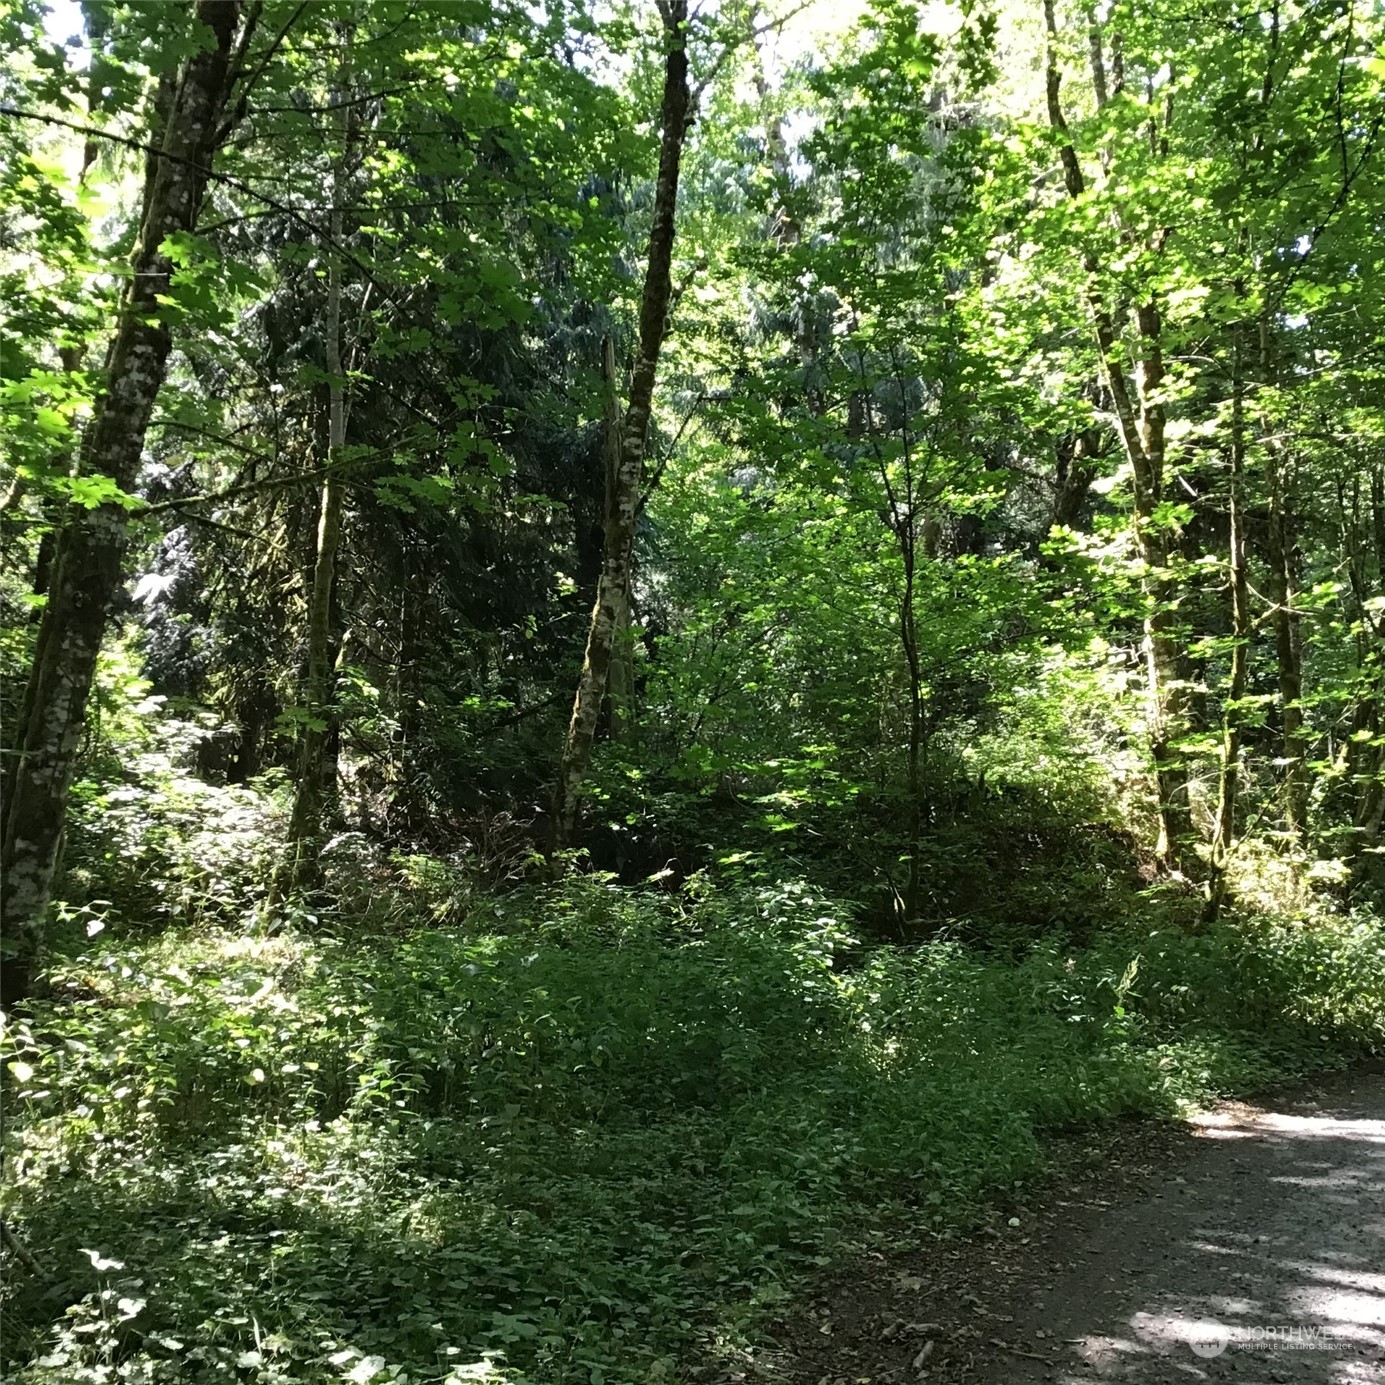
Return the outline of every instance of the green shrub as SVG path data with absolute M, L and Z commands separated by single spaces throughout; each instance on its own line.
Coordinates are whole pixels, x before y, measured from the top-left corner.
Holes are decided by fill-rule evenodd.
M 1225 926 L 1195 938 L 1169 931 L 1102 935 L 1085 951 L 1046 941 L 1013 966 L 948 943 L 860 954 L 841 906 L 800 884 L 704 894 L 697 904 L 589 878 L 472 904 L 468 931 L 350 929 L 249 939 L 210 929 L 125 939 L 103 937 L 51 971 L 52 994 L 8 1032 L 7 1218 L 52 1272 L 52 1284 L 10 1280 L 5 1346 L 16 1385 L 101 1381 L 442 1381 L 639 1382 L 670 1378 L 680 1357 L 743 1339 L 763 1310 L 853 1237 L 960 1226 L 1043 1164 L 1043 1133 L 1131 1113 L 1172 1112 L 1180 1103 L 1321 1065 L 1378 1042 L 1385 1008 L 1385 938 L 1372 920 Z

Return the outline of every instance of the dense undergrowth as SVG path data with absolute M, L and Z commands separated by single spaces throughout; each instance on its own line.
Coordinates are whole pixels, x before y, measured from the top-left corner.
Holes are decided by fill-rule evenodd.
M 1065 1129 L 1153 1115 L 1385 1048 L 1385 345 L 1384 8 L 1324 0 L 1293 5 L 963 4 L 406 4 L 0 3 L 0 535 L 0 949 L 5 995 L 0 1374 L 13 1385 L 725 1384 L 819 1265 L 998 1219 Z
M 816 1266 L 868 1239 L 898 1240 L 964 1225 L 1044 1165 L 1044 1133 L 1136 1113 L 1171 1113 L 1182 1103 L 1340 1061 L 1380 1041 L 1385 1007 L 1385 935 L 1372 920 L 1242 921 L 1199 934 L 1148 925 L 1100 935 L 1079 951 L 1056 937 L 1036 942 L 1017 963 L 948 943 L 859 949 L 845 907 L 800 884 L 652 893 L 589 877 L 473 903 L 465 924 L 445 927 L 298 919 L 263 937 L 203 922 L 137 938 L 100 934 L 50 969 L 49 992 L 8 1035 L 7 1224 L 39 1257 L 41 1274 L 17 1266 L 6 1294 L 4 1342 L 14 1385 L 102 1381 L 516 1381 L 644 1384 L 707 1368 L 753 1344 L 755 1323 Z

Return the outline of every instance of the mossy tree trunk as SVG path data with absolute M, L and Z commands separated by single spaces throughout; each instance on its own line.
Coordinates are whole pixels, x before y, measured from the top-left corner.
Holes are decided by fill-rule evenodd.
M 581 786 L 588 768 L 623 612 L 628 612 L 633 544 L 641 497 L 641 481 L 659 359 L 666 334 L 673 295 L 672 264 L 681 159 L 694 111 L 687 51 L 688 0 L 661 0 L 660 11 L 666 46 L 661 117 L 661 144 L 652 222 L 640 308 L 637 356 L 620 431 L 618 458 L 608 472 L 602 562 L 581 671 L 563 748 L 555 801 L 553 834 L 556 851 L 572 845 L 577 835 Z
M 5 777 L 3 846 L 0 850 L 0 944 L 5 954 L 0 996 L 7 1006 L 25 994 L 52 894 L 75 759 L 84 728 L 86 708 L 111 602 L 119 582 L 128 541 L 128 512 L 119 502 L 85 510 L 72 508 L 60 533 L 12 758 Z M 192 14 L 200 45 L 184 62 L 176 82 L 161 82 L 156 108 L 158 120 L 146 169 L 140 226 L 104 371 L 104 384 L 78 460 L 81 476 L 107 478 L 123 493 L 135 485 L 146 433 L 166 372 L 173 337 L 162 303 L 176 288 L 174 265 L 166 249 L 169 238 L 195 228 L 213 156 L 230 131 L 226 111 L 235 73 L 236 36 L 243 33 L 240 0 L 197 0 Z

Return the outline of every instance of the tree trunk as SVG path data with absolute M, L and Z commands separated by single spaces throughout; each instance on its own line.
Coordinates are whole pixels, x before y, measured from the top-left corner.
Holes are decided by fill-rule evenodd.
M 638 353 L 620 437 L 619 459 L 608 484 L 602 563 L 581 672 L 563 748 L 559 780 L 555 796 L 554 848 L 561 851 L 575 841 L 580 789 L 587 770 L 615 643 L 620 611 L 629 601 L 631 562 L 643 464 L 659 357 L 666 333 L 672 293 L 671 272 L 681 157 L 693 113 L 686 45 L 687 0 L 662 0 L 660 9 L 667 48 L 661 116 L 662 134 L 653 216 L 640 311 Z
M 341 530 L 342 490 L 340 480 L 329 474 L 321 488 L 313 578 L 308 617 L 308 650 L 301 705 L 309 720 L 300 728 L 297 745 L 295 794 L 288 832 L 291 861 L 289 884 L 292 889 L 306 888 L 313 882 L 324 807 L 330 796 L 325 771 L 333 711 L 333 683 L 331 661 L 331 625 L 332 595 Z M 339 402 L 332 400 L 329 436 L 338 440 Z M 329 444 L 329 457 L 336 455 L 344 442 L 335 440 Z M 339 395 L 341 387 L 334 385 L 331 393 Z
M 323 335 L 328 387 L 328 445 L 320 497 L 313 572 L 307 624 L 308 648 L 301 703 L 309 719 L 299 727 L 294 801 L 288 831 L 288 890 L 299 893 L 312 888 L 319 879 L 319 854 L 325 809 L 336 793 L 336 757 L 332 754 L 335 708 L 332 640 L 335 585 L 342 526 L 343 492 L 340 465 L 346 438 L 346 404 L 341 349 L 342 285 L 341 242 L 343 234 L 345 190 L 351 147 L 351 119 L 349 113 L 349 35 L 344 35 L 341 71 L 333 101 L 339 111 L 341 145 L 333 174 L 327 294 Z
M 618 607 L 616 614 L 614 644 L 608 678 L 607 696 L 609 711 L 610 739 L 616 742 L 629 742 L 635 731 L 634 680 L 634 639 L 629 591 Z
M 1180 648 L 1173 585 L 1168 575 L 1167 544 L 1154 519 L 1162 496 L 1165 445 L 1164 374 L 1161 313 L 1152 299 L 1137 307 L 1135 315 L 1141 345 L 1133 389 L 1126 377 L 1118 331 L 1097 283 L 1100 268 L 1090 251 L 1081 261 L 1088 280 L 1087 298 L 1105 380 L 1117 418 L 1119 436 L 1132 469 L 1134 498 L 1133 526 L 1144 571 L 1143 582 L 1147 606 L 1144 647 L 1149 704 L 1149 740 L 1158 791 L 1158 856 L 1172 866 L 1181 865 L 1191 832 L 1187 774 L 1176 748 L 1186 717 L 1186 699 L 1179 667 Z M 1047 38 L 1045 55 L 1046 103 L 1050 126 L 1062 141 L 1059 150 L 1065 188 L 1073 202 L 1084 196 L 1086 183 L 1059 99 L 1062 79 L 1056 52 L 1058 33 L 1053 0 L 1042 0 Z M 1116 50 L 1115 86 L 1118 91 L 1123 79 Z
M 1138 452 L 1130 456 L 1136 477 L 1134 523 L 1142 561 L 1148 613 L 1144 624 L 1151 749 L 1159 794 L 1157 855 L 1175 867 L 1185 864 L 1192 831 L 1187 771 L 1176 745 L 1187 723 L 1187 696 L 1180 664 L 1183 647 L 1175 604 L 1177 589 L 1170 573 L 1167 537 L 1157 526 L 1156 513 L 1162 500 L 1165 453 L 1165 416 L 1161 396 L 1164 380 L 1161 315 L 1154 303 L 1146 303 L 1136 310 L 1142 352 L 1135 378 L 1140 407 Z M 1119 369 L 1113 356 L 1104 353 L 1111 368 Z
M 8 1005 L 24 995 L 52 892 L 75 757 L 84 727 L 86 706 L 111 600 L 119 581 L 128 538 L 126 510 L 116 503 L 69 513 L 60 541 L 25 697 L 17 759 L 8 777 L 0 868 L 0 942 L 6 957 L 0 1001 Z M 211 160 L 228 131 L 223 116 L 234 75 L 231 60 L 241 16 L 239 0 L 196 0 L 193 20 L 208 33 L 203 45 L 185 61 L 176 89 L 163 83 L 162 138 L 147 164 L 141 224 L 105 368 L 105 385 L 82 445 L 80 471 L 109 478 L 124 492 L 135 484 L 146 432 L 165 375 L 173 338 L 159 301 L 172 287 L 173 265 L 163 248 L 168 237 L 195 227 Z
M 607 696 L 610 738 L 614 741 L 627 741 L 633 730 L 634 650 L 631 627 L 631 594 L 628 588 L 616 610 L 614 642 L 608 678 Z M 614 343 L 608 336 L 603 343 L 603 387 L 605 392 L 602 442 L 605 471 L 605 497 L 608 510 L 616 490 L 616 479 L 621 453 L 621 415 Z
M 920 914 L 922 838 L 922 757 L 924 722 L 923 683 L 916 623 L 915 597 L 917 542 L 913 495 L 909 499 L 905 526 L 900 528 L 899 535 L 904 571 L 904 586 L 900 605 L 901 639 L 909 680 L 909 739 L 907 765 L 908 808 L 907 825 L 907 878 L 904 902 L 906 929 L 912 929 L 917 923 Z
M 1372 613 L 1366 604 L 1370 597 L 1385 594 L 1385 473 L 1377 463 L 1370 474 L 1371 535 L 1375 572 L 1374 592 L 1368 584 L 1364 562 L 1359 563 L 1360 575 L 1356 580 L 1362 602 L 1362 619 L 1371 640 L 1363 660 L 1371 665 L 1371 680 L 1360 696 L 1361 707 L 1356 720 L 1359 729 L 1370 733 L 1371 739 L 1359 747 L 1356 775 L 1358 790 L 1353 817 L 1353 878 L 1358 881 L 1367 877 L 1385 820 L 1385 745 L 1380 744 L 1380 708 L 1385 697 L 1385 617 Z
M 1089 61 L 1097 109 L 1102 110 L 1109 102 L 1109 90 L 1106 69 L 1102 28 L 1094 6 L 1090 4 L 1084 7 L 1084 14 L 1088 27 Z
M 1208 922 L 1216 920 L 1225 899 L 1227 870 L 1235 832 L 1235 821 L 1239 786 L 1242 715 L 1248 680 L 1251 627 L 1244 535 L 1244 470 L 1245 454 L 1243 326 L 1238 323 L 1232 325 L 1232 404 L 1228 501 L 1228 578 L 1231 600 L 1231 655 L 1230 676 L 1224 703 L 1217 807 L 1215 812 L 1205 916 Z
M 765 111 L 766 130 L 765 153 L 778 193 L 765 234 L 781 250 L 790 250 L 802 242 L 802 227 L 787 198 L 792 184 L 792 163 L 780 114 L 771 110 L 771 95 L 761 45 L 756 40 L 753 79 L 757 95 Z M 808 287 L 795 295 L 795 320 L 793 334 L 802 370 L 804 397 L 811 414 L 818 417 L 826 410 L 818 364 L 818 337 L 814 292 Z
M 1078 433 L 1070 433 L 1059 439 L 1055 446 L 1055 493 L 1052 518 L 1053 526 L 1067 529 L 1074 528 L 1080 523 L 1083 509 L 1088 501 L 1092 483 L 1096 478 L 1100 448 L 1097 429 L 1088 429 Z
M 1293 520 L 1285 463 L 1269 419 L 1263 424 L 1268 507 L 1266 553 L 1271 601 L 1281 722 L 1281 752 L 1285 770 L 1283 786 L 1285 827 L 1294 839 L 1306 830 L 1308 788 L 1303 734 L 1302 683 L 1298 621 L 1294 606 L 1297 595 L 1292 566 Z M 1262 313 L 1260 324 L 1260 372 L 1262 389 L 1270 389 L 1274 377 L 1268 318 Z
M 398 722 L 392 740 L 391 790 L 388 817 L 393 833 L 398 837 L 401 824 L 410 836 L 415 835 L 421 818 L 423 767 L 418 753 L 423 717 L 422 670 L 426 601 L 418 551 L 406 536 L 401 555 L 403 569 L 398 616 L 400 651 L 396 671 L 395 698 Z

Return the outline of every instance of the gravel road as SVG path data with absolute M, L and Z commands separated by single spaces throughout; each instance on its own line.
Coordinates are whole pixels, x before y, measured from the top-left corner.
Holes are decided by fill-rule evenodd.
M 1096 1225 L 1075 1270 L 1064 1269 L 1015 1316 L 1014 1340 L 1056 1344 L 1053 1363 L 1014 1356 L 998 1379 L 1025 1382 L 1123 1381 L 1136 1385 L 1195 1380 L 1350 1385 L 1385 1382 L 1385 1075 L 1339 1078 L 1313 1094 L 1270 1106 L 1230 1104 L 1195 1121 L 1197 1139 L 1178 1171 L 1143 1197 L 1109 1211 Z
M 1091 1385 L 1107 1381 L 1136 1385 L 1213 1381 L 1260 1385 L 1385 1385 L 1385 1073 L 1365 1070 L 1335 1075 L 1261 1103 L 1227 1103 L 1174 1132 L 1139 1126 L 1110 1132 L 1089 1149 L 1085 1172 L 1057 1176 L 975 1237 L 892 1260 L 882 1255 L 850 1268 L 784 1331 L 767 1375 L 799 1385 Z

